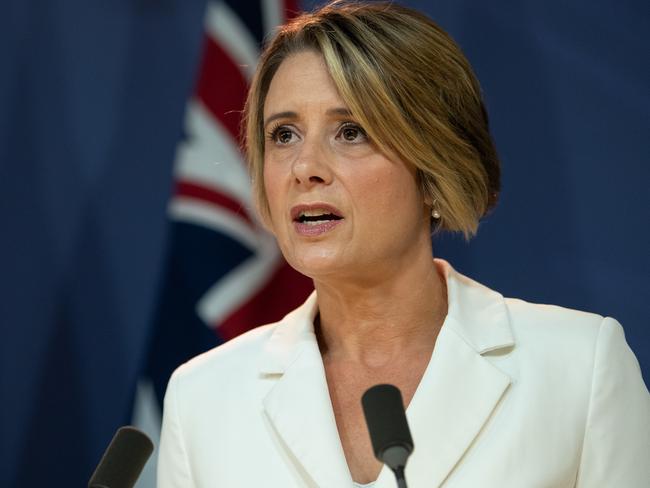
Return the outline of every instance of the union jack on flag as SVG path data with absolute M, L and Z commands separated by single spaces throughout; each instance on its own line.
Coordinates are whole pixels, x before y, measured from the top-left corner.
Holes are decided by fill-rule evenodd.
M 208 2 L 205 17 L 205 31 L 202 56 L 195 91 L 187 105 L 185 125 L 186 136 L 178 148 L 175 169 L 175 190 L 169 206 L 171 225 L 170 246 L 148 365 L 148 376 L 152 379 L 158 398 L 162 400 L 167 381 L 174 368 L 191 357 L 256 326 L 277 320 L 304 300 L 313 287 L 311 281 L 290 268 L 283 259 L 273 238 L 261 227 L 252 211 L 250 180 L 240 148 L 239 130 L 247 89 L 255 68 L 263 40 L 276 27 L 298 11 L 297 0 L 221 1 Z

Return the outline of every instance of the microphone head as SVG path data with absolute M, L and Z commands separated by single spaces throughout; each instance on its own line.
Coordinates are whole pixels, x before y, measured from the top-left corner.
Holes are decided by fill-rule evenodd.
M 88 484 L 88 488 L 133 488 L 145 464 L 153 450 L 153 443 L 146 434 L 131 426 L 124 426 L 117 431 L 102 457 Z
M 413 444 L 405 413 L 404 406 L 400 390 L 393 385 L 381 384 L 372 387 L 366 391 L 362 397 L 362 404 L 375 455 L 378 460 L 387 465 L 394 471 L 404 467 L 409 456 L 413 449 Z

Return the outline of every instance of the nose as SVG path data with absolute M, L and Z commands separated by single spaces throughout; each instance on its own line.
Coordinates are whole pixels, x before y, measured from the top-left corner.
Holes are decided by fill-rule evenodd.
M 309 189 L 318 185 L 326 185 L 332 182 L 332 174 L 326 150 L 319 141 L 306 139 L 301 146 L 292 166 L 292 173 L 296 183 L 304 188 Z

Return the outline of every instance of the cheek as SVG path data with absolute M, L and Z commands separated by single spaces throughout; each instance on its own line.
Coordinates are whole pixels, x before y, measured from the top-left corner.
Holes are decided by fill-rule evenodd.
M 365 209 L 373 214 L 373 218 L 379 218 L 383 220 L 392 220 L 397 219 L 401 221 L 408 220 L 409 216 L 419 216 L 420 202 L 421 198 L 418 191 L 415 179 L 405 168 L 391 167 L 360 180 L 365 182 L 358 187 L 359 200 Z
M 282 203 L 280 199 L 283 193 L 280 189 L 279 175 L 269 170 L 269 166 L 265 164 L 262 172 L 264 192 L 266 203 L 266 209 L 260 208 L 260 213 L 262 217 L 264 226 L 268 231 L 277 236 L 277 216 Z M 264 206 L 264 202 L 259 202 L 259 206 Z
M 277 170 L 277 166 L 265 163 L 263 171 L 263 183 L 268 203 L 271 210 L 279 204 L 278 199 L 282 194 L 282 180 L 281 175 Z

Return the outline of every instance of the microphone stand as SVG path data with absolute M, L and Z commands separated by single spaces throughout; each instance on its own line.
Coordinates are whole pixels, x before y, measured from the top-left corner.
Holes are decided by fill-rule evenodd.
M 407 488 L 407 485 L 404 472 L 404 466 L 400 466 L 393 469 L 396 479 L 398 488 Z

